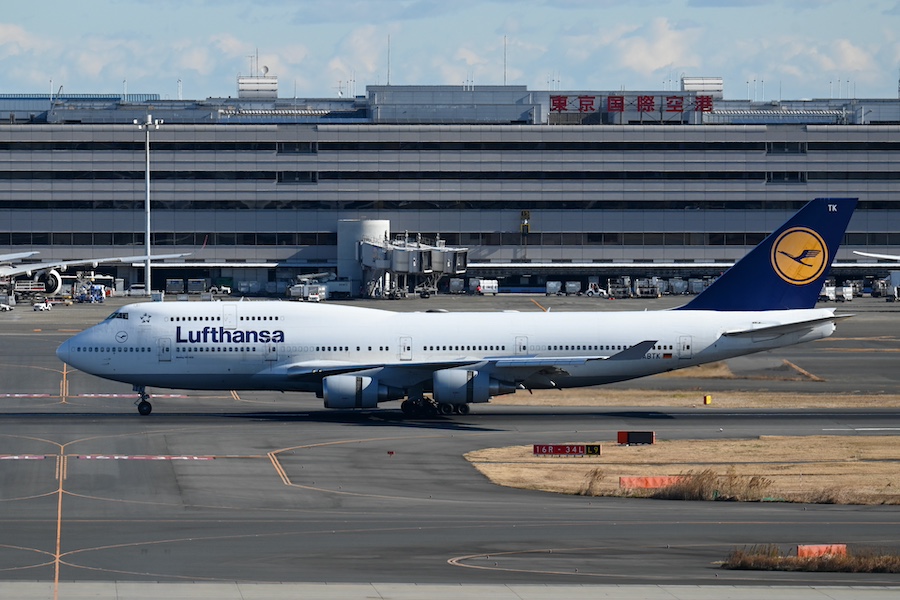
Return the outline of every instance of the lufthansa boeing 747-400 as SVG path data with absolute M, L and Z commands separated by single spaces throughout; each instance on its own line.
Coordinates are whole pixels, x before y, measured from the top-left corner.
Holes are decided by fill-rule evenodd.
M 592 312 L 402 313 L 370 308 L 274 301 L 169 303 L 147 302 L 123 306 L 102 322 L 66 340 L 57 351 L 59 358 L 74 368 L 107 379 L 131 384 L 138 395 L 138 411 L 150 414 L 148 387 L 206 390 L 263 390 L 315 392 L 328 409 L 370 409 L 385 401 L 401 400 L 404 414 L 467 414 L 471 405 L 522 389 L 570 388 L 616 382 L 824 338 L 832 334 L 837 318 L 833 309 L 816 309 L 816 301 L 857 202 L 854 198 L 818 198 L 810 202 L 688 304 L 673 310 L 629 312 Z

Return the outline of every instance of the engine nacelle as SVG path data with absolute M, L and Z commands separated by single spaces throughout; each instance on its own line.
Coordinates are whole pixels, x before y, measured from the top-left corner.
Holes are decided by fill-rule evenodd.
M 377 379 L 367 376 L 345 375 L 336 375 L 323 378 L 323 389 L 324 407 L 336 409 L 357 408 L 375 408 L 378 402 L 397 399 L 404 397 L 403 391 L 380 384 Z
M 62 279 L 60 273 L 53 269 L 49 269 L 38 273 L 33 279 L 37 282 L 43 282 L 45 287 L 45 294 L 53 296 L 57 295 L 61 292 L 62 286 Z
M 482 403 L 489 401 L 490 397 L 516 392 L 515 384 L 506 383 L 490 377 L 489 373 L 465 369 L 444 369 L 433 373 L 433 388 L 434 398 L 437 402 L 449 404 Z

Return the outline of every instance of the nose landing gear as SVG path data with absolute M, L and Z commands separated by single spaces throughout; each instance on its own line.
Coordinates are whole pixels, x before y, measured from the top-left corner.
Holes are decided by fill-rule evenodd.
M 145 386 L 134 385 L 132 389 L 140 395 L 135 402 L 140 415 L 146 416 L 152 413 L 152 405 L 149 401 L 150 396 L 146 391 Z

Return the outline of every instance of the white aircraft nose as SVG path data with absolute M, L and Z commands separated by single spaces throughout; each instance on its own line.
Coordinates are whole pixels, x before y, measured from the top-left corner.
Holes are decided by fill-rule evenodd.
M 69 362 L 70 348 L 70 344 L 71 340 L 66 340 L 57 348 L 56 353 L 57 357 L 62 361 L 68 364 Z

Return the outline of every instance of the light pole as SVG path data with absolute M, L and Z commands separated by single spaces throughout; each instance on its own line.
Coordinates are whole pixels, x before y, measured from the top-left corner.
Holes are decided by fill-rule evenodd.
M 151 227 L 150 204 L 150 132 L 151 128 L 156 129 L 163 123 L 162 119 L 155 120 L 148 114 L 144 123 L 135 118 L 133 122 L 139 129 L 145 130 L 145 249 L 146 253 L 145 260 L 145 295 L 149 296 L 152 294 L 151 271 Z

